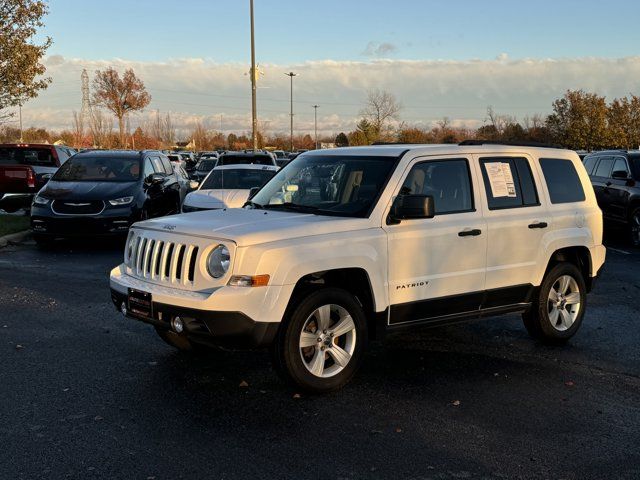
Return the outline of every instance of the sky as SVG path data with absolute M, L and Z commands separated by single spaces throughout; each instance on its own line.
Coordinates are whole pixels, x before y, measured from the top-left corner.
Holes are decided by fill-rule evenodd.
M 262 74 L 258 86 L 258 118 L 270 133 L 288 131 L 289 79 L 283 73 L 293 70 L 296 132 L 313 130 L 313 107 L 317 103 L 319 130 L 325 134 L 352 129 L 370 88 L 382 88 L 394 93 L 402 105 L 401 118 L 410 125 L 429 126 L 442 117 L 449 117 L 455 125 L 477 127 L 485 121 L 487 106 L 521 120 L 527 115 L 549 113 L 552 101 L 568 89 L 583 88 L 611 98 L 639 92 L 640 66 L 640 1 L 565 0 L 526 2 L 507 1 L 363 0 L 255 0 L 256 56 Z M 130 67 L 142 78 L 153 98 L 150 107 L 130 119 L 133 125 L 147 121 L 156 111 L 169 112 L 185 132 L 198 120 L 211 128 L 240 132 L 250 130 L 249 33 L 249 0 L 186 0 L 180 2 L 161 0 L 111 0 L 107 3 L 93 0 L 51 0 L 42 34 L 54 39 L 45 63 L 53 82 L 49 89 L 23 108 L 24 125 L 69 128 L 73 110 L 81 109 L 80 75 L 84 67 L 90 72 L 112 66 L 121 71 Z

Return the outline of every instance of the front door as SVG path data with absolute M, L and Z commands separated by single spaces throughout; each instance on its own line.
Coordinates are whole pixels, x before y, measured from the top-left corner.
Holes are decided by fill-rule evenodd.
M 398 186 L 394 196 L 405 194 L 420 194 L 434 196 L 435 216 L 430 219 L 403 220 L 397 225 L 384 225 L 388 238 L 388 282 L 390 305 L 390 325 L 422 321 L 429 322 L 459 314 L 477 311 L 480 307 L 485 281 L 485 265 L 487 245 L 486 225 L 477 201 L 478 189 L 468 157 L 446 157 L 434 159 L 416 159 L 407 169 L 404 179 Z

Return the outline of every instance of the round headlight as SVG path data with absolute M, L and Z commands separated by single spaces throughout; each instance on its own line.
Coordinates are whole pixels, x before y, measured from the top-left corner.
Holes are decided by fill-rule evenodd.
M 218 245 L 209 255 L 207 262 L 207 269 L 210 275 L 214 278 L 220 278 L 228 271 L 230 264 L 230 253 L 226 246 L 222 245 Z

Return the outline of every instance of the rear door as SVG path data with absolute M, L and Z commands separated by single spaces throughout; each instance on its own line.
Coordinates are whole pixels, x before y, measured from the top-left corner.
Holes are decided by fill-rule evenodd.
M 37 147 L 4 145 L 0 147 L 0 193 L 32 193 L 38 191 L 48 180 L 57 169 L 55 156 L 51 147 Z
M 520 304 L 528 301 L 537 273 L 537 268 L 543 260 L 542 239 L 551 222 L 547 207 L 540 200 L 538 170 L 533 167 L 533 159 L 527 154 L 507 155 L 476 155 L 476 163 L 483 187 L 481 200 L 484 208 L 488 234 L 486 283 L 486 296 L 483 302 L 483 308 L 495 308 Z
M 600 157 L 599 161 L 596 165 L 591 178 L 592 183 L 598 204 L 603 213 L 603 216 L 607 217 L 609 216 L 610 200 L 609 192 L 605 191 L 611 184 L 610 174 L 613 166 L 614 160 L 613 156 L 608 155 Z

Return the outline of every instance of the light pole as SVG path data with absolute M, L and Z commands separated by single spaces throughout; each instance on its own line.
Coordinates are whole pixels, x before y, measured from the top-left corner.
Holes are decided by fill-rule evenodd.
M 19 124 L 20 136 L 19 143 L 23 143 L 23 133 L 22 114 L 22 109 L 21 100 L 19 103 Z
M 254 13 L 253 0 L 250 0 L 250 11 L 251 33 L 251 75 L 252 97 L 252 131 L 253 149 L 257 151 L 258 145 L 257 131 L 258 129 L 256 96 L 256 88 L 257 74 L 255 60 L 255 49 L 254 26 Z
M 320 105 L 313 105 L 314 111 L 314 122 L 315 142 L 315 149 L 318 149 L 318 143 L 317 124 L 317 110 L 319 106 Z
M 293 110 L 293 77 L 298 75 L 293 72 L 289 72 L 284 74 L 290 77 L 290 148 L 292 153 L 294 149 L 293 136 L 293 119 L 294 115 Z

